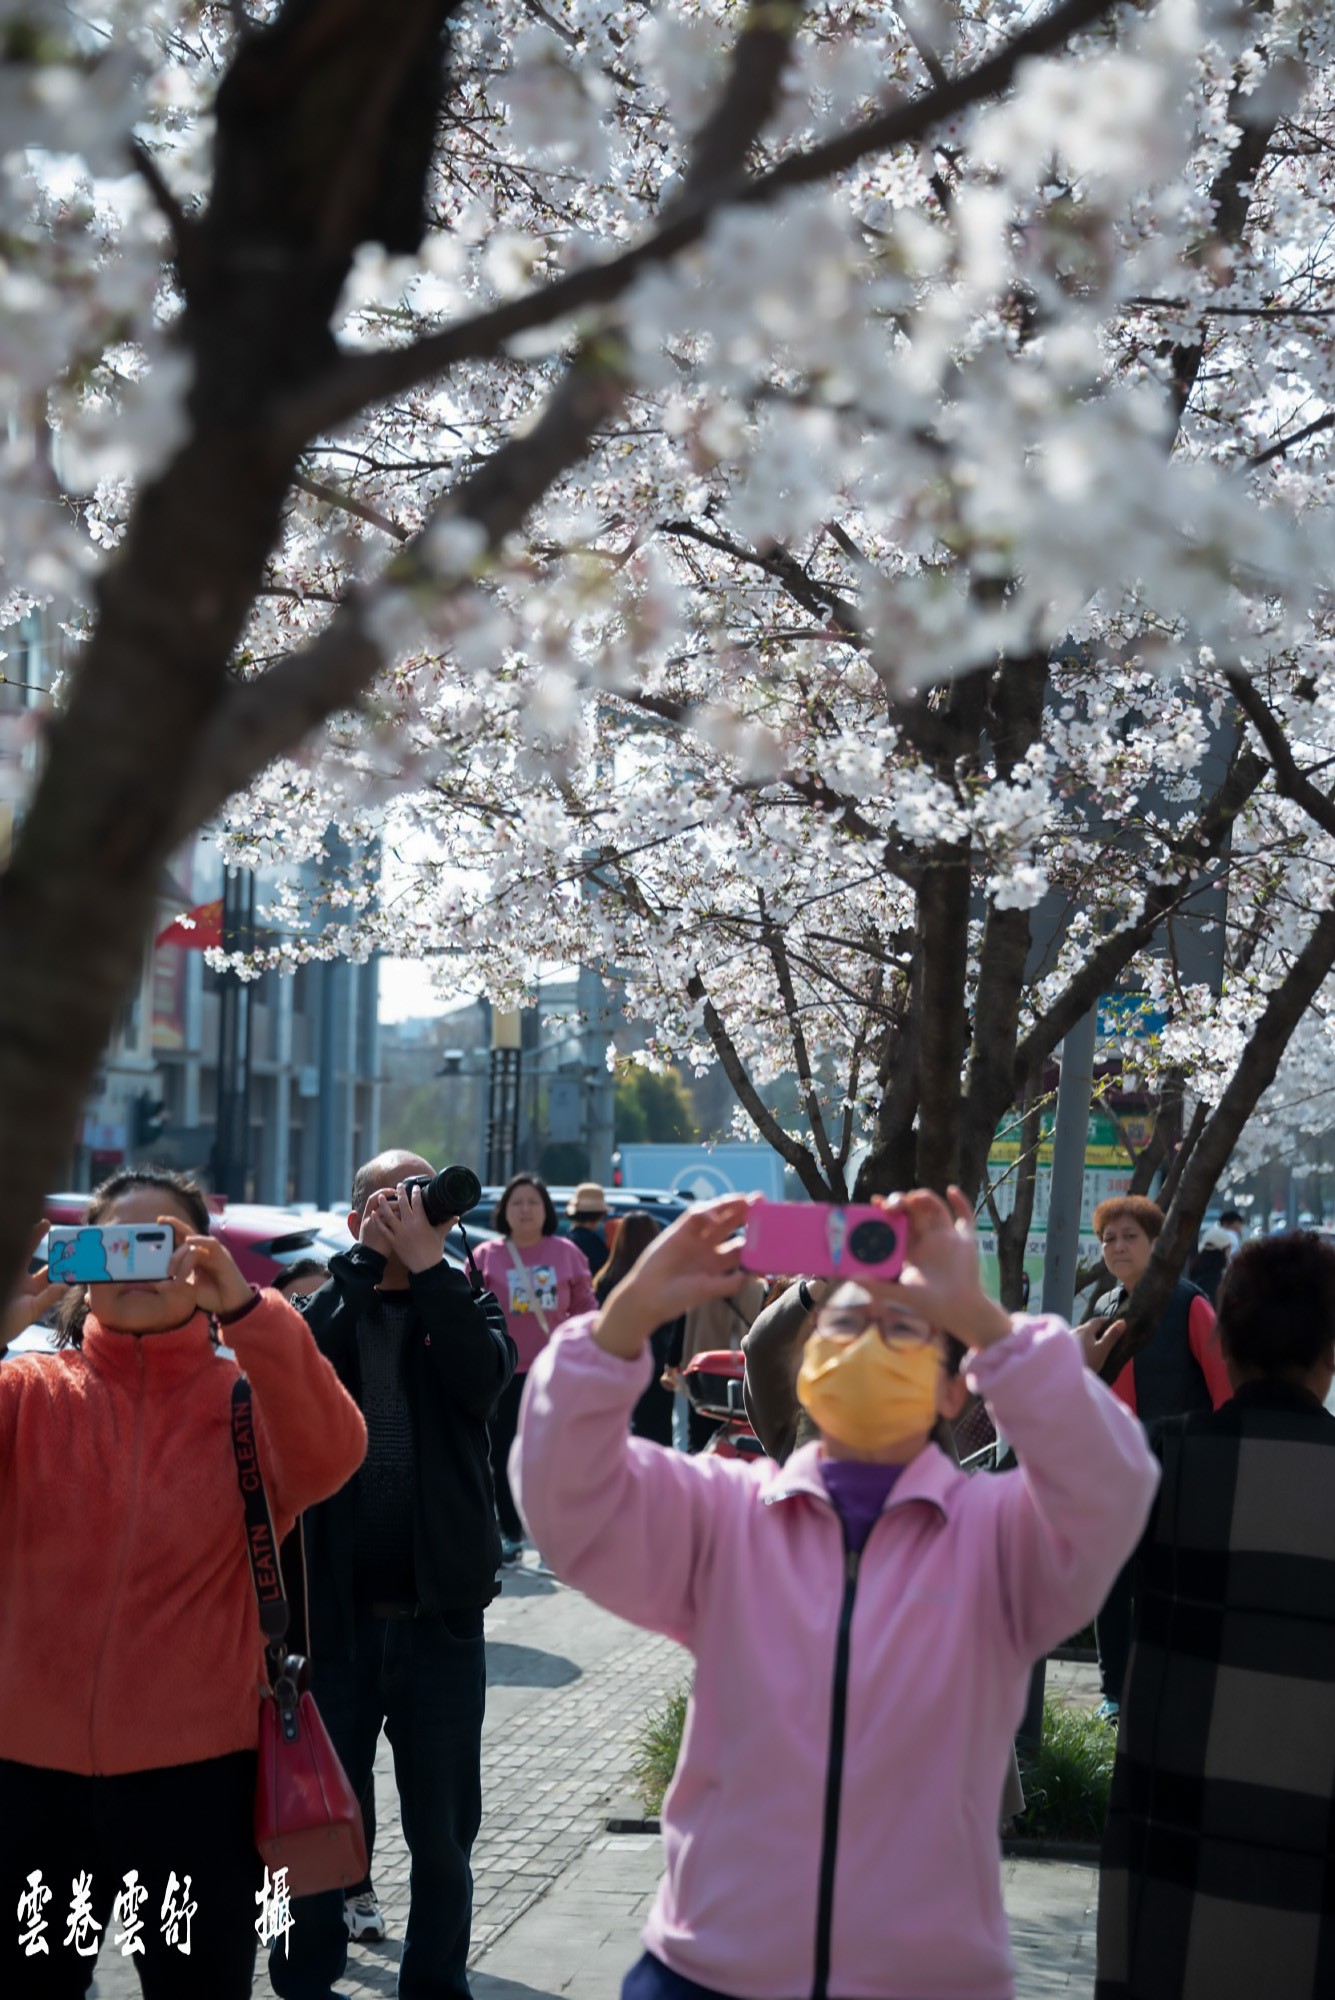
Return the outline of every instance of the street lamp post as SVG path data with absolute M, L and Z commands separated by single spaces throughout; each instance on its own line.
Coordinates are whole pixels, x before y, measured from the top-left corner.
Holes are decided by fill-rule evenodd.
M 233 1200 L 244 1200 L 248 1193 L 250 1162 L 251 1037 L 251 983 L 229 969 L 220 979 L 217 1108 L 213 1162 L 215 1190 Z M 222 931 L 223 950 L 228 953 L 247 952 L 254 946 L 255 878 L 253 871 L 228 868 L 224 884 Z

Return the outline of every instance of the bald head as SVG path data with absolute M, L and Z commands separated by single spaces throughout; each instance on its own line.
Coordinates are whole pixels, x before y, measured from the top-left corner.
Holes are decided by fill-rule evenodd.
M 354 1177 L 350 1205 L 353 1212 L 360 1215 L 372 1195 L 379 1190 L 395 1188 L 404 1180 L 418 1174 L 434 1175 L 435 1169 L 422 1157 L 401 1149 L 393 1149 L 381 1153 L 360 1167 Z

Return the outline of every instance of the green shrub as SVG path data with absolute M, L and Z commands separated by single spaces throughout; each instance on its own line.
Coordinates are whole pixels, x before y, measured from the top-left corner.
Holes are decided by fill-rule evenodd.
M 1017 1832 L 1030 1837 L 1066 1841 L 1099 1841 L 1106 1821 L 1117 1730 L 1114 1722 L 1101 1720 L 1092 1712 L 1068 1708 L 1049 1701 L 1044 1706 L 1042 1749 L 1021 1764 L 1027 1806 L 1017 1825 Z
M 1116 1741 L 1116 1723 L 1100 1721 L 1092 1712 L 1070 1709 L 1050 1701 L 1045 1704 L 1042 1747 L 1038 1756 L 1027 1759 L 1022 1768 L 1027 1808 L 1017 1824 L 1017 1833 L 1036 1839 L 1089 1842 L 1103 1837 Z M 646 1816 L 657 1816 L 678 1761 L 689 1691 L 685 1686 L 672 1694 L 646 1718 L 635 1744 L 630 1770 Z
M 648 1716 L 636 1741 L 630 1770 L 646 1816 L 658 1816 L 664 1795 L 676 1768 L 684 1727 L 689 1690 L 684 1686 L 668 1696 L 665 1702 Z

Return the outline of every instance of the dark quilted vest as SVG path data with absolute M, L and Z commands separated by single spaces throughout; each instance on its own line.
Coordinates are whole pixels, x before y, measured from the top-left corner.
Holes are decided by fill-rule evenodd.
M 1189 1315 L 1193 1300 L 1206 1295 L 1188 1280 L 1180 1278 L 1150 1342 L 1133 1357 L 1136 1412 L 1142 1424 L 1213 1408 L 1207 1382 L 1189 1344 Z M 1116 1317 L 1125 1307 L 1128 1297 L 1120 1285 L 1100 1297 L 1094 1308 L 1094 1315 Z

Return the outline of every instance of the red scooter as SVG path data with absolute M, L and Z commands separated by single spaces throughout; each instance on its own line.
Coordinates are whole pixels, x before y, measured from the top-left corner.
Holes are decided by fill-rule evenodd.
M 681 1379 L 694 1408 L 719 1425 L 701 1452 L 741 1460 L 760 1460 L 766 1455 L 747 1417 L 743 1400 L 744 1356 L 737 1350 L 719 1350 L 696 1353 L 681 1370 Z

